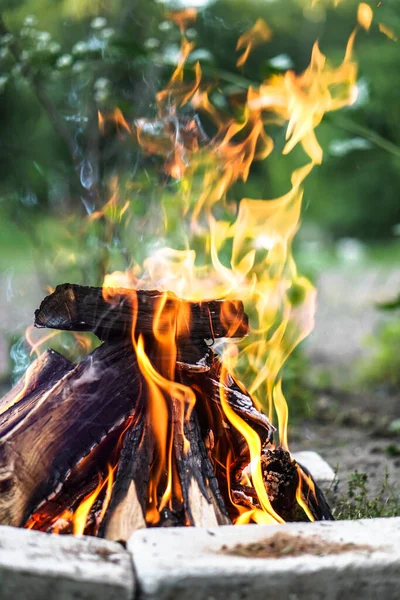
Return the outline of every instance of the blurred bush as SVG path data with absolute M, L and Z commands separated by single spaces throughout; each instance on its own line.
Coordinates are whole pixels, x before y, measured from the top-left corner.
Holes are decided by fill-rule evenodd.
M 157 161 L 143 157 L 132 139 L 116 144 L 117 131 L 99 137 L 96 112 L 119 106 L 129 120 L 154 113 L 154 94 L 170 76 L 180 37 L 178 28 L 166 18 L 170 5 L 153 0 L 101 2 L 94 0 L 2 0 L 3 29 L 0 38 L 0 211 L 0 252 L 6 252 L 10 244 L 23 254 L 29 245 L 43 253 L 50 247 L 51 227 L 42 226 L 41 221 L 74 215 L 79 219 L 103 206 L 108 196 L 103 184 L 114 172 L 130 182 L 136 212 L 142 217 L 152 201 L 151 180 L 160 183 Z M 370 32 L 359 31 L 355 52 L 360 65 L 360 98 L 354 107 L 338 114 L 330 113 L 316 132 L 324 150 L 324 163 L 307 179 L 303 216 L 304 222 L 315 223 L 332 238 L 347 236 L 371 240 L 394 239 L 394 225 L 400 222 L 400 208 L 396 191 L 400 186 L 400 122 L 398 118 L 399 88 L 394 79 L 400 67 L 399 45 L 379 30 L 380 21 L 400 36 L 400 16 L 396 0 L 388 0 L 374 10 L 375 16 Z M 241 3 L 237 0 L 217 0 L 206 5 L 187 34 L 194 43 L 206 77 L 219 83 L 220 96 L 214 100 L 223 104 L 232 96 L 245 93 L 248 85 L 283 69 L 303 70 L 309 63 L 312 46 L 317 38 L 329 60 L 339 63 L 356 20 L 358 1 L 341 2 L 336 10 L 330 0 L 322 0 L 311 10 L 311 0 L 287 0 L 284 11 L 279 1 Z M 238 183 L 230 195 L 238 200 L 244 195 L 270 199 L 287 191 L 290 172 L 305 160 L 300 149 L 284 159 L 280 153 L 284 143 L 282 131 L 275 134 L 276 150 L 265 163 L 255 163 L 247 188 Z M 260 17 L 265 19 L 275 34 L 268 45 L 255 49 L 241 72 L 235 68 L 237 38 Z M 99 246 L 112 251 L 122 244 L 115 231 L 110 233 L 100 221 L 82 242 L 74 228 L 66 244 L 74 256 L 81 241 L 88 255 L 95 235 Z

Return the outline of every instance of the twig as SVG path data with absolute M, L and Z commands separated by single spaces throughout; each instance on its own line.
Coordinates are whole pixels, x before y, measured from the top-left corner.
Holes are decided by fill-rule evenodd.
M 349 132 L 363 136 L 377 146 L 400 159 L 400 147 L 369 128 L 359 124 L 343 116 L 339 116 L 335 114 L 330 114 L 325 116 L 331 123 Z

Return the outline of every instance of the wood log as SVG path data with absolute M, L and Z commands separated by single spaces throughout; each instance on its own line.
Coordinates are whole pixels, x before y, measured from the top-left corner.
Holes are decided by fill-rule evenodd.
M 0 523 L 18 526 L 24 523 L 33 510 L 46 498 L 57 492 L 70 471 L 98 444 L 140 406 L 141 400 L 142 380 L 135 358 L 129 346 L 104 344 L 64 375 L 50 388 L 31 400 L 24 400 L 30 405 L 22 419 L 15 415 L 21 403 L 16 404 L 1 415 L 0 422 Z
M 49 349 L 37 358 L 28 368 L 25 373 L 20 379 L 0 401 L 0 414 L 21 400 L 27 398 L 30 394 L 36 390 L 40 393 L 49 388 L 69 370 L 74 368 L 70 361 L 60 354 L 53 350 Z
M 262 445 L 272 442 L 274 433 L 276 429 L 270 422 L 267 416 L 260 412 L 255 406 L 253 401 L 249 395 L 229 373 L 226 382 L 220 382 L 221 364 L 218 358 L 214 354 L 214 358 L 211 369 L 206 373 L 199 375 L 188 373 L 184 379 L 185 384 L 192 386 L 203 399 L 202 404 L 206 404 L 210 401 L 220 406 L 221 402 L 220 394 L 223 392 L 225 398 L 230 406 L 235 412 L 239 416 L 256 430 L 260 437 Z
M 178 472 L 182 491 L 185 516 L 185 524 L 202 527 L 212 527 L 217 525 L 228 524 L 229 520 L 224 500 L 221 494 L 216 476 L 208 456 L 202 437 L 195 408 L 184 422 L 183 432 L 190 445 L 188 452 L 184 453 L 184 440 L 178 421 L 174 428 L 174 446 Z M 181 413 L 176 404 L 173 408 L 175 417 Z
M 142 411 L 137 413 L 135 420 L 131 423 L 123 438 L 121 451 L 110 504 L 99 530 L 99 535 L 111 540 L 122 541 L 128 540 L 132 533 L 138 529 L 146 527 L 145 517 L 146 513 L 147 492 L 151 465 L 153 460 L 154 444 L 144 412 Z
M 109 462 L 119 459 L 116 451 L 119 439 L 127 425 L 127 421 L 124 424 L 112 431 L 109 435 L 91 450 L 91 452 L 74 467 L 70 471 L 58 492 L 51 494 L 49 498 L 45 498 L 35 509 L 23 526 L 27 528 L 48 532 L 63 533 L 73 533 L 73 523 L 72 516 L 85 497 L 96 489 L 99 482 L 99 474 L 107 475 Z M 91 509 L 85 533 L 96 536 L 100 523 L 96 518 L 96 512 Z M 105 494 L 101 492 L 99 499 L 101 511 Z
M 132 332 L 133 315 L 135 315 L 135 334 L 153 334 L 154 317 L 162 305 L 163 313 L 173 315 L 177 325 L 177 339 L 186 338 L 213 339 L 223 337 L 242 337 L 248 333 L 248 320 L 241 301 L 233 300 L 214 300 L 197 303 L 184 301 L 170 293 L 166 295 L 157 291 L 114 289 L 106 289 L 68 284 L 63 284 L 56 287 L 55 291 L 44 299 L 39 308 L 35 313 L 35 326 L 74 331 L 92 331 L 102 340 L 125 337 L 130 337 Z M 160 331 L 165 332 L 171 321 L 166 318 L 164 327 L 160 324 Z
M 186 525 L 208 527 L 229 523 L 224 501 L 220 492 L 217 480 L 203 443 L 195 411 L 193 411 L 188 421 L 184 423 L 183 433 L 190 444 L 189 452 L 184 453 L 184 440 L 180 423 L 181 413 L 180 408 L 174 402 L 170 405 L 174 436 L 173 445 L 176 470 L 179 480 L 183 502 L 173 496 L 171 502 L 172 508 L 162 509 L 159 526 Z M 110 505 L 100 529 L 99 534 L 110 540 L 126 541 L 137 529 L 146 527 L 146 515 L 148 488 L 155 448 L 150 424 L 140 415 L 130 427 L 124 438 Z

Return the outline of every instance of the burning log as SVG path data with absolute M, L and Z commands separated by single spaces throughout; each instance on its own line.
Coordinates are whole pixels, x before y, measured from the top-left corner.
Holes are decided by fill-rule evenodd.
M 64 284 L 56 287 L 55 291 L 43 300 L 39 308 L 35 313 L 35 326 L 72 331 L 93 331 L 102 341 L 114 338 L 131 337 L 133 323 L 136 334 L 153 335 L 155 315 L 160 309 L 167 314 L 172 314 L 177 324 L 177 335 L 178 344 L 183 339 L 214 339 L 222 337 L 242 337 L 248 333 L 248 319 L 241 301 L 214 300 L 197 303 L 184 301 L 169 293 L 165 294 L 157 291 L 132 290 L 88 287 L 70 284 Z M 164 333 L 169 324 L 165 323 L 165 327 L 160 326 L 159 330 Z
M 178 402 L 172 402 L 170 417 L 173 428 L 173 439 L 174 457 L 180 488 L 180 500 L 174 499 L 170 507 L 162 510 L 161 525 L 179 525 L 212 526 L 229 523 L 224 501 L 202 438 L 195 409 L 191 413 L 189 419 L 184 422 L 183 431 L 180 426 L 181 411 Z M 106 517 L 100 529 L 100 535 L 115 540 L 127 540 L 136 529 L 146 526 L 146 515 L 148 495 L 148 488 L 155 449 L 149 425 L 141 414 L 138 419 L 131 425 L 124 438 L 111 501 Z M 189 445 L 189 451 L 184 450 L 185 437 Z
M 23 524 L 33 510 L 46 498 L 57 491 L 73 468 L 89 454 L 91 450 L 103 440 L 140 406 L 142 382 L 135 357 L 124 344 L 116 345 L 105 344 L 97 349 L 79 364 L 61 376 L 51 386 L 39 387 L 0 416 L 0 468 L 2 493 L 0 497 L 0 523 L 19 526 Z
M 307 499 L 307 508 L 314 519 L 332 518 L 322 494 L 308 475 L 300 470 L 287 451 L 273 445 L 274 428 L 237 381 L 227 372 L 205 339 L 248 332 L 247 319 L 240 302 L 213 301 L 197 304 L 155 292 L 114 291 L 106 303 L 101 290 L 65 284 L 45 299 L 34 317 L 36 325 L 71 330 L 92 330 L 105 342 L 76 366 L 54 352 L 48 351 L 30 366 L 25 376 L 0 403 L 0 522 L 48 531 L 83 532 L 116 540 L 127 540 L 135 529 L 156 524 L 161 526 L 174 525 L 211 526 L 228 523 L 237 518 L 239 508 L 260 510 L 259 498 L 251 482 L 251 453 L 240 423 L 254 432 L 259 442 L 263 486 L 273 510 L 287 520 L 299 519 L 298 494 Z M 152 332 L 153 322 L 166 308 L 172 318 L 165 320 L 166 333 L 172 328 L 178 361 L 174 362 L 174 348 L 162 344 Z M 83 522 L 77 530 L 74 516 L 90 496 L 91 500 Z M 164 411 L 164 451 L 155 432 L 160 418 L 159 407 Z M 151 376 L 161 381 L 159 404 L 154 404 Z M 148 372 L 139 351 L 140 343 L 148 362 Z M 134 339 L 130 331 L 135 320 Z M 163 332 L 162 318 L 159 331 Z
M 153 457 L 154 447 L 153 441 L 149 434 L 149 430 L 145 422 L 144 414 L 141 412 L 126 432 L 123 441 L 115 480 L 110 505 L 100 528 L 99 534 L 109 539 L 116 540 L 127 540 L 135 530 L 146 527 L 145 517 L 146 513 L 147 491 L 150 475 L 150 469 Z

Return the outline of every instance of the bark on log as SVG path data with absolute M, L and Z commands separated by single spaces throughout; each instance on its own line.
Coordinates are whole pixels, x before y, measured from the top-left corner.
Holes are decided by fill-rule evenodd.
M 199 375 L 193 374 L 188 374 L 184 380 L 185 383 L 193 387 L 203 399 L 203 404 L 207 404 L 210 400 L 214 403 L 220 406 L 221 402 L 220 394 L 223 393 L 226 400 L 229 405 L 235 412 L 239 416 L 256 430 L 260 437 L 262 445 L 271 442 L 276 429 L 269 421 L 268 417 L 259 411 L 255 406 L 253 401 L 247 392 L 243 389 L 233 377 L 228 374 L 226 383 L 220 382 L 221 364 L 218 358 L 214 356 L 214 360 L 211 369 L 206 373 Z
M 103 289 L 69 284 L 63 284 L 56 287 L 55 291 L 44 299 L 39 308 L 35 313 L 35 326 L 74 331 L 92 331 L 102 340 L 118 337 L 130 337 L 132 328 L 132 315 L 136 314 L 135 332 L 153 335 L 154 317 L 166 296 L 160 292 L 140 290 L 106 289 L 107 301 L 103 296 Z M 248 333 L 248 320 L 241 301 L 219 300 L 204 301 L 200 303 L 188 302 L 169 294 L 162 311 L 166 314 L 174 313 L 177 323 L 177 339 L 186 338 L 213 339 L 223 337 L 242 337 Z M 165 328 L 170 325 L 166 321 Z
M 20 526 L 43 499 L 56 492 L 71 470 L 98 444 L 112 431 L 118 427 L 140 405 L 142 382 L 136 360 L 129 347 L 104 344 L 64 375 L 50 388 L 34 398 L 30 397 L 23 402 L 29 406 L 22 419 L 17 415 L 21 401 L 0 416 L 0 523 Z
M 230 523 L 224 500 L 221 494 L 217 480 L 203 441 L 195 409 L 193 409 L 189 419 L 184 422 L 184 434 L 190 445 L 188 452 L 184 453 L 184 440 L 178 422 L 174 428 L 174 446 L 178 472 L 184 501 L 185 523 L 193 526 L 208 527 Z M 173 406 L 175 415 L 179 414 L 179 408 Z

